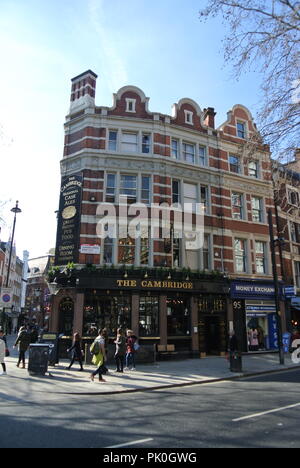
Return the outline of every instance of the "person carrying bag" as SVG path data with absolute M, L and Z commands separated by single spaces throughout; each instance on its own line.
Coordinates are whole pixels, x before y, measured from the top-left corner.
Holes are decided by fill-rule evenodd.
M 105 359 L 105 339 L 103 335 L 103 330 L 100 330 L 98 335 L 97 337 L 91 346 L 90 349 L 91 354 L 93 355 L 92 362 L 97 368 L 90 376 L 91 381 L 94 381 L 94 378 L 97 374 L 99 377 L 99 382 L 106 382 L 103 378 L 103 374 L 105 371 L 104 365 Z

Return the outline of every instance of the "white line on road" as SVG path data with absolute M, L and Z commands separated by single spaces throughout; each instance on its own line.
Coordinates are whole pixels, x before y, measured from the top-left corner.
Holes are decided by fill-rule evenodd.
M 118 448 L 125 447 L 133 445 L 140 444 L 146 442 L 152 441 L 154 439 L 150 438 L 147 438 L 149 439 L 143 439 L 130 442 L 129 442 L 122 444 L 106 447 L 104 448 Z
M 282 411 L 288 409 L 294 408 L 300 406 L 300 403 L 296 403 L 298 404 L 295 404 L 283 407 L 276 408 L 268 411 L 257 413 L 250 415 L 238 418 L 231 420 L 234 422 L 238 422 L 240 421 L 258 417 L 273 413 Z

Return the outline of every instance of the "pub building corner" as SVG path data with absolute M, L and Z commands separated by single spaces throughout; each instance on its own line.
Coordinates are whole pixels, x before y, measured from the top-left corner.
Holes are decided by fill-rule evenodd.
M 113 95 L 112 107 L 96 106 L 95 101 L 97 75 L 90 69 L 71 80 L 70 113 L 66 116 L 64 154 L 61 163 L 61 183 L 55 258 L 56 269 L 52 274 L 52 281 L 57 287 L 53 295 L 49 330 L 62 333 L 70 340 L 73 332 L 80 332 L 86 341 L 90 341 L 97 328 L 106 327 L 112 340 L 118 327 L 131 328 L 140 340 L 139 359 L 150 359 L 154 344 L 174 344 L 178 358 L 226 354 L 229 329 L 236 328 L 244 351 L 252 351 L 248 340 L 253 330 L 259 330 L 259 350 L 276 348 L 276 335 L 274 327 L 274 296 L 271 292 L 272 270 L 268 246 L 270 241 L 266 212 L 271 209 L 276 224 L 269 148 L 265 145 L 259 146 L 254 161 L 239 158 L 237 150 L 251 138 L 258 135 L 250 110 L 240 104 L 234 105 L 227 115 L 227 119 L 219 128 L 215 126 L 215 110 L 210 107 L 203 109 L 193 100 L 186 98 L 173 105 L 170 116 L 148 110 L 149 99 L 140 88 L 126 85 Z M 200 203 L 204 208 L 204 240 L 202 250 L 192 250 L 171 228 L 169 242 L 146 235 L 135 240 L 120 230 L 117 235 L 99 239 L 96 228 L 100 218 L 96 208 L 107 202 L 118 210 L 120 201 L 125 195 L 130 206 L 141 202 L 150 211 L 153 204 L 169 206 Z

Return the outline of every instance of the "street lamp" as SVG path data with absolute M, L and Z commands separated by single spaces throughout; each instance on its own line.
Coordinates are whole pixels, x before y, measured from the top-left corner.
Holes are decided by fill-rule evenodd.
M 16 217 L 17 213 L 21 213 L 21 209 L 18 206 L 19 201 L 16 201 L 16 206 L 10 210 L 14 213 L 14 218 L 12 235 L 10 249 L 9 259 L 7 275 L 6 282 L 6 288 L 8 288 L 10 272 L 12 255 L 13 248 L 13 244 L 15 231 L 16 221 Z
M 278 344 L 279 352 L 280 364 L 284 365 L 284 356 L 282 338 L 282 326 L 280 313 L 279 294 L 279 289 L 277 269 L 276 264 L 275 245 L 283 241 L 279 238 L 274 240 L 273 223 L 272 212 L 270 209 L 268 212 L 268 218 L 270 238 L 270 243 L 272 264 L 274 285 L 275 293 L 275 304 L 277 325 L 278 337 Z
M 9 280 L 10 274 L 11 264 L 13 248 L 13 244 L 15 231 L 16 221 L 16 215 L 21 212 L 21 210 L 18 206 L 19 201 L 16 201 L 16 206 L 10 210 L 14 213 L 14 218 L 12 235 L 10 249 L 8 267 L 6 281 L 6 286 L 4 287 L 8 288 L 9 284 Z M 5 316 L 5 307 L 3 307 L 3 315 L 2 322 L 4 322 Z

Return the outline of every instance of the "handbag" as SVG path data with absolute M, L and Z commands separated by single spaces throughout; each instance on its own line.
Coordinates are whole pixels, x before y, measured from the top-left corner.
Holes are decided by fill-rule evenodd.
M 9 349 L 7 347 L 5 350 L 5 357 L 9 357 L 10 355 Z

